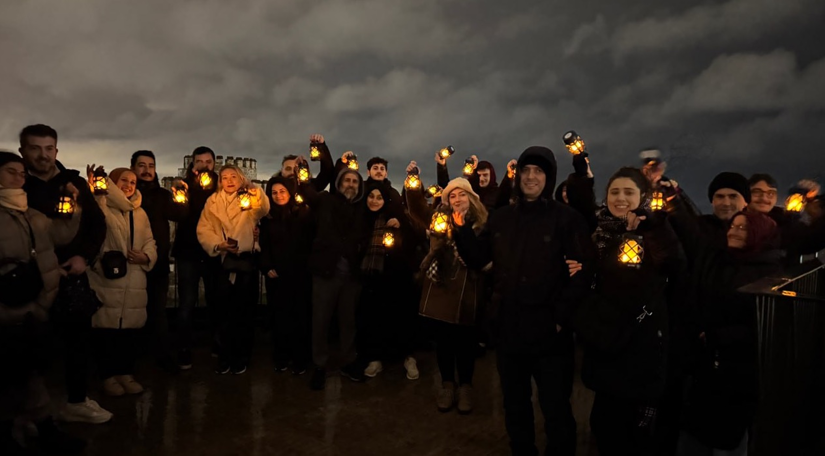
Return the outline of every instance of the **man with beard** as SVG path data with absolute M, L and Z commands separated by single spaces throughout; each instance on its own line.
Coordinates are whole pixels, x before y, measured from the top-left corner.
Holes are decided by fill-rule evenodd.
M 313 134 L 310 138 L 310 144 L 317 146 L 320 154 L 320 170 L 319 174 L 311 179 L 314 189 L 319 192 L 324 190 L 330 182 L 334 174 L 334 166 L 329 149 L 322 134 Z M 272 177 L 280 175 L 284 177 L 289 177 L 294 176 L 299 160 L 298 155 L 288 155 L 283 158 L 281 170 Z
M 221 270 L 220 257 L 211 257 L 204 251 L 197 238 L 197 227 L 200 216 L 208 198 L 216 191 L 218 178 L 214 171 L 215 163 L 215 153 L 209 148 L 201 145 L 192 152 L 192 163 L 184 181 L 189 189 L 188 211 L 178 224 L 172 249 L 172 255 L 175 259 L 178 290 L 180 301 L 178 311 L 179 350 L 178 363 L 180 369 L 187 370 L 192 368 L 193 320 L 193 312 L 199 298 L 199 282 L 203 279 L 206 303 L 211 316 L 215 313 L 215 290 L 216 276 Z M 202 185 L 198 178 L 205 173 L 210 175 L 210 185 Z M 218 341 L 213 339 L 213 354 L 218 352 Z M 210 318 L 212 331 L 214 336 L 215 322 Z
M 169 261 L 170 243 L 170 222 L 180 222 L 187 215 L 187 203 L 175 203 L 170 191 L 160 186 L 156 171 L 156 160 L 153 151 L 141 150 L 134 153 L 131 158 L 131 168 L 137 177 L 137 187 L 143 197 L 141 206 L 148 216 L 157 248 L 158 259 L 154 267 L 147 275 L 147 312 L 148 316 L 147 325 L 153 332 L 152 350 L 159 367 L 171 373 L 177 372 L 179 367 L 172 356 L 166 310 L 169 282 L 170 265 Z M 181 185 L 187 187 L 186 183 L 179 179 L 175 179 L 173 186 Z
M 465 212 L 454 212 L 455 242 L 461 259 L 471 268 L 480 270 L 491 262 L 494 285 L 488 318 L 492 320 L 493 339 L 497 347 L 497 365 L 502 387 L 506 426 L 513 455 L 536 455 L 531 379 L 535 379 L 547 437 L 546 454 L 573 456 L 576 448 L 576 426 L 570 402 L 573 381 L 574 347 L 570 319 L 578 302 L 586 295 L 591 283 L 590 265 L 595 253 L 584 218 L 572 208 L 553 200 L 557 169 L 555 157 L 549 148 L 534 146 L 525 150 L 518 160 L 514 192 L 516 203 L 496 210 L 489 218 L 483 232 L 477 237 Z M 583 270 L 571 277 L 565 267 L 565 259 L 576 260 L 584 265 Z
M 57 132 L 49 126 L 39 124 L 25 127 L 20 134 L 20 153 L 26 164 L 28 174 L 24 188 L 28 197 L 28 206 L 52 217 L 55 213 L 54 209 L 67 184 L 72 183 L 79 191 L 78 201 L 82 209 L 80 226 L 74 239 L 68 245 L 54 249 L 59 261 L 67 276 L 61 279 L 60 290 L 52 312 L 56 313 L 55 322 L 62 337 L 65 350 L 65 379 L 68 398 L 67 404 L 57 417 L 64 421 L 100 424 L 109 421 L 113 415 L 87 397 L 87 366 L 91 353 L 91 317 L 87 314 L 68 310 L 80 308 L 78 294 L 70 290 L 90 292 L 86 271 L 89 265 L 99 254 L 106 235 L 106 227 L 104 215 L 91 192 L 87 181 L 75 170 L 67 170 L 57 160 Z
M 364 227 L 364 183 L 359 173 L 350 169 L 344 169 L 339 173 L 335 183 L 336 193 L 323 192 L 319 194 L 310 183 L 300 185 L 300 192 L 317 217 L 317 231 L 309 261 L 310 270 L 313 276 L 312 303 L 312 343 L 313 361 L 316 367 L 311 382 L 311 387 L 316 390 L 324 389 L 329 355 L 328 333 L 333 316 L 337 312 L 339 325 L 341 357 L 345 365 L 340 373 L 354 381 L 364 381 L 363 369 L 356 362 L 356 350 L 355 345 L 356 327 L 355 312 L 360 290 L 358 273 L 364 251 L 368 243 L 372 227 Z

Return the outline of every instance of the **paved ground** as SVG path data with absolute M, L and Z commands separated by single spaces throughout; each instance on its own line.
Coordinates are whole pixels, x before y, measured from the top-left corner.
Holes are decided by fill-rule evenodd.
M 309 374 L 301 376 L 274 372 L 269 361 L 266 343 L 259 341 L 254 363 L 246 374 L 239 376 L 218 376 L 212 372 L 214 362 L 205 348 L 195 353 L 195 368 L 176 376 L 168 376 L 147 362 L 141 364 L 138 377 L 148 391 L 137 397 L 109 398 L 102 396 L 97 383 L 90 394 L 115 415 L 113 422 L 103 425 L 66 425 L 66 430 L 89 439 L 88 455 L 167 455 L 178 454 L 225 455 L 509 455 L 503 420 L 500 391 L 493 356 L 490 352 L 478 360 L 475 382 L 476 408 L 470 416 L 461 416 L 454 412 L 441 414 L 435 408 L 435 393 L 440 381 L 433 352 L 418 353 L 421 378 L 416 381 L 406 380 L 401 364 L 386 366 L 383 373 L 364 384 L 353 383 L 337 374 L 331 374 L 324 392 L 311 391 L 308 386 Z M 579 426 L 579 455 L 593 454 L 587 422 L 593 395 L 577 381 L 573 397 L 574 409 Z M 543 449 L 540 413 L 536 405 L 538 444 Z

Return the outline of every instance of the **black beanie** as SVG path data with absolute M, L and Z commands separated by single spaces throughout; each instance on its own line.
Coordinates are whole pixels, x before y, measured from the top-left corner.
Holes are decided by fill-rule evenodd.
M 14 162 L 20 163 L 25 165 L 25 164 L 21 156 L 15 153 L 10 152 L 6 151 L 0 151 L 0 167 L 4 166 L 9 163 Z
M 751 202 L 751 198 L 750 187 L 747 178 L 738 173 L 728 172 L 723 172 L 716 176 L 711 183 L 708 189 L 708 195 L 709 201 L 713 202 L 713 196 L 718 190 L 726 188 L 734 190 L 741 194 L 748 204 Z

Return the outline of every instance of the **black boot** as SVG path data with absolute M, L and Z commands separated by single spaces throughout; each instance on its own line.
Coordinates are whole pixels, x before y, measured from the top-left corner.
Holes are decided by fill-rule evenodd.
M 51 417 L 40 422 L 36 423 L 38 434 L 37 442 L 41 451 L 47 454 L 76 454 L 82 452 L 86 446 L 86 441 L 65 433 L 58 428 Z
M 4 456 L 24 456 L 29 454 L 24 448 L 19 445 L 12 435 L 13 427 L 13 422 L 9 422 L 3 421 L 0 425 L 0 453 Z

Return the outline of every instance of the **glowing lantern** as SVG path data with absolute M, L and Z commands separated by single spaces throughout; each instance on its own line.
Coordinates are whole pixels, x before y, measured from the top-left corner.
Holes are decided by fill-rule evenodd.
M 183 204 L 188 201 L 188 197 L 186 188 L 181 185 L 173 187 L 172 191 L 173 195 L 173 199 L 175 203 Z
M 242 211 L 251 210 L 252 198 L 247 188 L 240 188 L 237 193 L 239 204 Z
M 94 171 L 92 180 L 92 184 L 94 195 L 107 195 L 108 193 L 107 173 L 100 168 Z
M 651 210 L 658 211 L 664 209 L 665 201 L 663 192 L 654 191 L 651 196 L 650 205 Z
M 311 162 L 312 161 L 319 161 L 321 157 L 321 154 L 319 149 L 317 145 L 311 143 L 310 147 L 310 151 L 309 153 Z
M 208 189 L 212 187 L 213 183 L 213 180 L 209 172 L 205 170 L 199 173 L 198 178 L 199 185 L 204 189 Z
M 392 229 L 387 229 L 384 234 L 383 237 L 382 242 L 385 248 L 392 248 L 396 243 L 396 237 Z
M 446 159 L 453 155 L 455 151 L 454 147 L 450 145 L 440 150 L 439 154 L 442 159 Z
M 74 213 L 76 205 L 72 194 L 65 189 L 59 197 L 58 202 L 55 208 L 55 212 L 57 217 L 65 219 L 70 219 Z
M 451 227 L 450 214 L 440 209 L 434 212 L 431 221 L 429 229 L 432 234 L 439 237 L 449 236 Z
M 297 166 L 297 178 L 300 183 L 305 183 L 310 181 L 311 175 L 309 168 L 309 166 L 305 161 L 301 161 Z
M 512 164 L 508 164 L 507 172 L 510 179 L 514 178 L 516 174 L 516 164 L 514 163 L 510 163 Z
M 440 197 L 443 190 L 440 186 L 434 184 L 428 187 L 427 190 L 426 196 L 436 198 Z
M 463 168 L 463 174 L 466 176 L 470 176 L 474 173 L 475 169 L 475 163 L 473 159 L 472 158 L 468 158 L 467 160 L 466 158 Z
M 574 155 L 578 155 L 586 150 L 585 144 L 581 137 L 574 131 L 570 130 L 563 137 L 564 144 L 570 153 Z
M 295 200 L 296 204 L 300 204 L 299 205 L 304 203 L 304 201 L 303 197 L 299 194 L 296 193 L 295 196 Z
M 618 256 L 619 262 L 630 267 L 640 268 L 644 255 L 644 249 L 642 245 L 643 241 L 642 237 L 633 235 L 626 234 L 623 238 Z
M 352 170 L 356 170 L 356 172 L 359 168 L 359 165 L 357 160 L 357 156 L 353 154 L 348 158 L 347 163 L 348 168 Z
M 786 211 L 791 212 L 802 212 L 805 208 L 807 202 L 804 194 L 798 193 L 794 193 L 787 198 L 785 203 L 785 207 Z
M 411 190 L 416 190 L 421 188 L 420 172 L 419 168 L 415 167 L 407 176 L 404 184 L 406 189 Z

